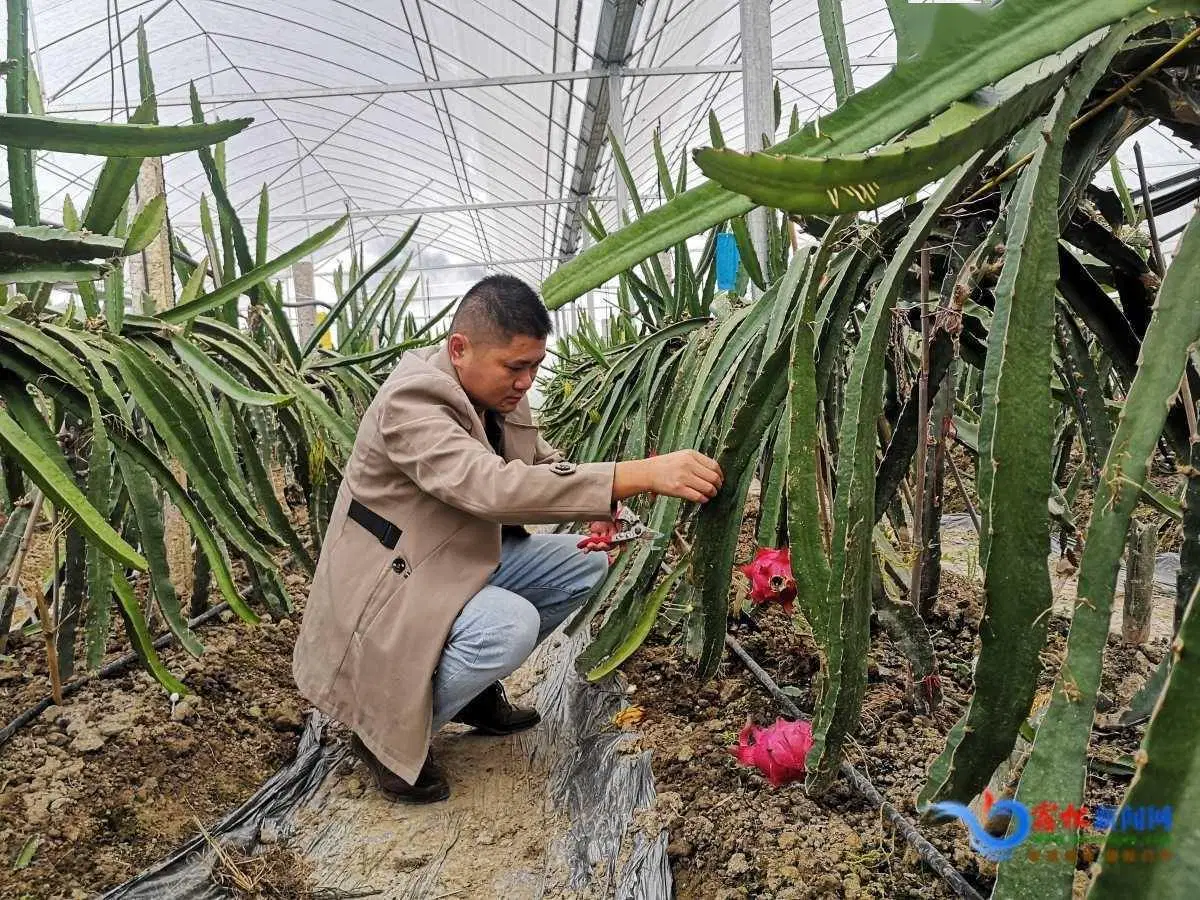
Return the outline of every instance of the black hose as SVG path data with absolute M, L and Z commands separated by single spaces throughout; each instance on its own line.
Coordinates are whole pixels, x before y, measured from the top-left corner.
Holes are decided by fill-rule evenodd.
M 843 759 L 838 770 L 854 790 L 870 802 L 874 808 L 880 808 L 922 860 L 950 886 L 957 896 L 974 900 L 984 900 L 981 896 L 936 848 L 926 840 L 906 817 L 883 797 L 868 779 Z M 788 715 L 794 718 L 802 718 L 801 711 L 735 638 L 727 633 L 725 642 L 747 669 Z
M 63 686 L 62 693 L 64 698 L 75 693 L 91 681 L 110 677 L 121 672 L 139 659 L 135 652 L 131 652 L 100 668 L 96 674 L 88 674 Z M 17 731 L 40 716 L 44 711 L 54 704 L 53 696 L 47 696 L 17 716 L 0 731 L 0 747 L 4 746 Z M 189 620 L 188 625 L 189 629 L 205 623 L 230 607 L 226 601 Z M 153 647 L 158 650 L 173 642 L 177 638 L 173 632 L 167 632 L 153 642 Z

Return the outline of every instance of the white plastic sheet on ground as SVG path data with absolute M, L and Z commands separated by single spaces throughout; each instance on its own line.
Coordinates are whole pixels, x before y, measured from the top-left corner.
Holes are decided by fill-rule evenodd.
M 571 663 L 586 638 L 567 640 L 557 635 L 550 638 L 513 678 L 512 697 L 533 700 L 544 717 L 538 728 L 509 738 L 488 738 L 449 729 L 438 738 L 437 749 L 453 788 L 449 802 L 415 807 L 390 803 L 365 782 L 364 770 L 348 763 L 344 743 L 326 739 L 327 721 L 319 714 L 310 716 L 295 760 L 271 778 L 253 798 L 209 831 L 213 839 L 249 855 L 258 847 L 264 826 L 312 863 L 315 886 L 356 894 L 367 891 L 381 900 L 417 900 L 442 895 L 497 896 L 518 900 L 563 896 L 625 900 L 664 900 L 672 895 L 666 831 L 644 832 L 634 814 L 653 805 L 655 796 L 649 751 L 637 749 L 636 735 L 614 728 L 612 717 L 624 705 L 622 684 L 615 678 L 594 686 L 577 676 Z M 160 863 L 104 896 L 103 900 L 215 900 L 229 895 L 210 880 L 216 856 L 206 839 L 199 836 Z

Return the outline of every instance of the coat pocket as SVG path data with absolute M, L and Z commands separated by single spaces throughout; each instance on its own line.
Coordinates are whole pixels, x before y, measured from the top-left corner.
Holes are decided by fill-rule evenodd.
M 361 638 L 369 629 L 389 600 L 408 577 L 411 569 L 407 559 L 403 554 L 391 551 L 381 565 L 373 587 L 363 606 L 354 630 L 355 634 Z
M 354 632 L 356 637 L 361 641 L 384 612 L 398 596 L 412 573 L 415 565 L 423 565 L 424 561 L 434 556 L 444 548 L 462 531 L 464 526 L 460 526 L 454 529 L 435 547 L 418 558 L 414 564 L 409 555 L 398 551 L 390 551 L 381 572 L 377 578 L 369 600 L 359 618 L 359 623 Z
M 409 564 L 408 559 L 403 553 L 392 552 L 379 575 L 376 585 L 371 593 L 371 599 L 362 610 L 362 616 L 359 620 L 359 628 L 354 629 L 356 635 L 363 637 L 391 600 L 402 587 L 413 570 L 413 566 Z

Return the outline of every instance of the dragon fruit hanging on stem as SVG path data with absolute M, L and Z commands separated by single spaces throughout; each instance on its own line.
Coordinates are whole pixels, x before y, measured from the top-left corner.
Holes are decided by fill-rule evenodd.
M 792 615 L 796 593 L 796 586 L 791 567 L 789 548 L 776 549 L 760 548 L 753 559 L 738 569 L 749 578 L 751 586 L 749 598 L 753 604 L 760 605 L 772 602 L 778 602 L 786 614 Z

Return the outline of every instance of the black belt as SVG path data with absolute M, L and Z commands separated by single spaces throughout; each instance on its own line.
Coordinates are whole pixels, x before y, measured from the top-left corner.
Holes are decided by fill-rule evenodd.
M 374 536 L 388 549 L 394 549 L 402 533 L 402 530 L 358 501 L 351 499 L 348 511 L 348 516 L 361 525 Z

